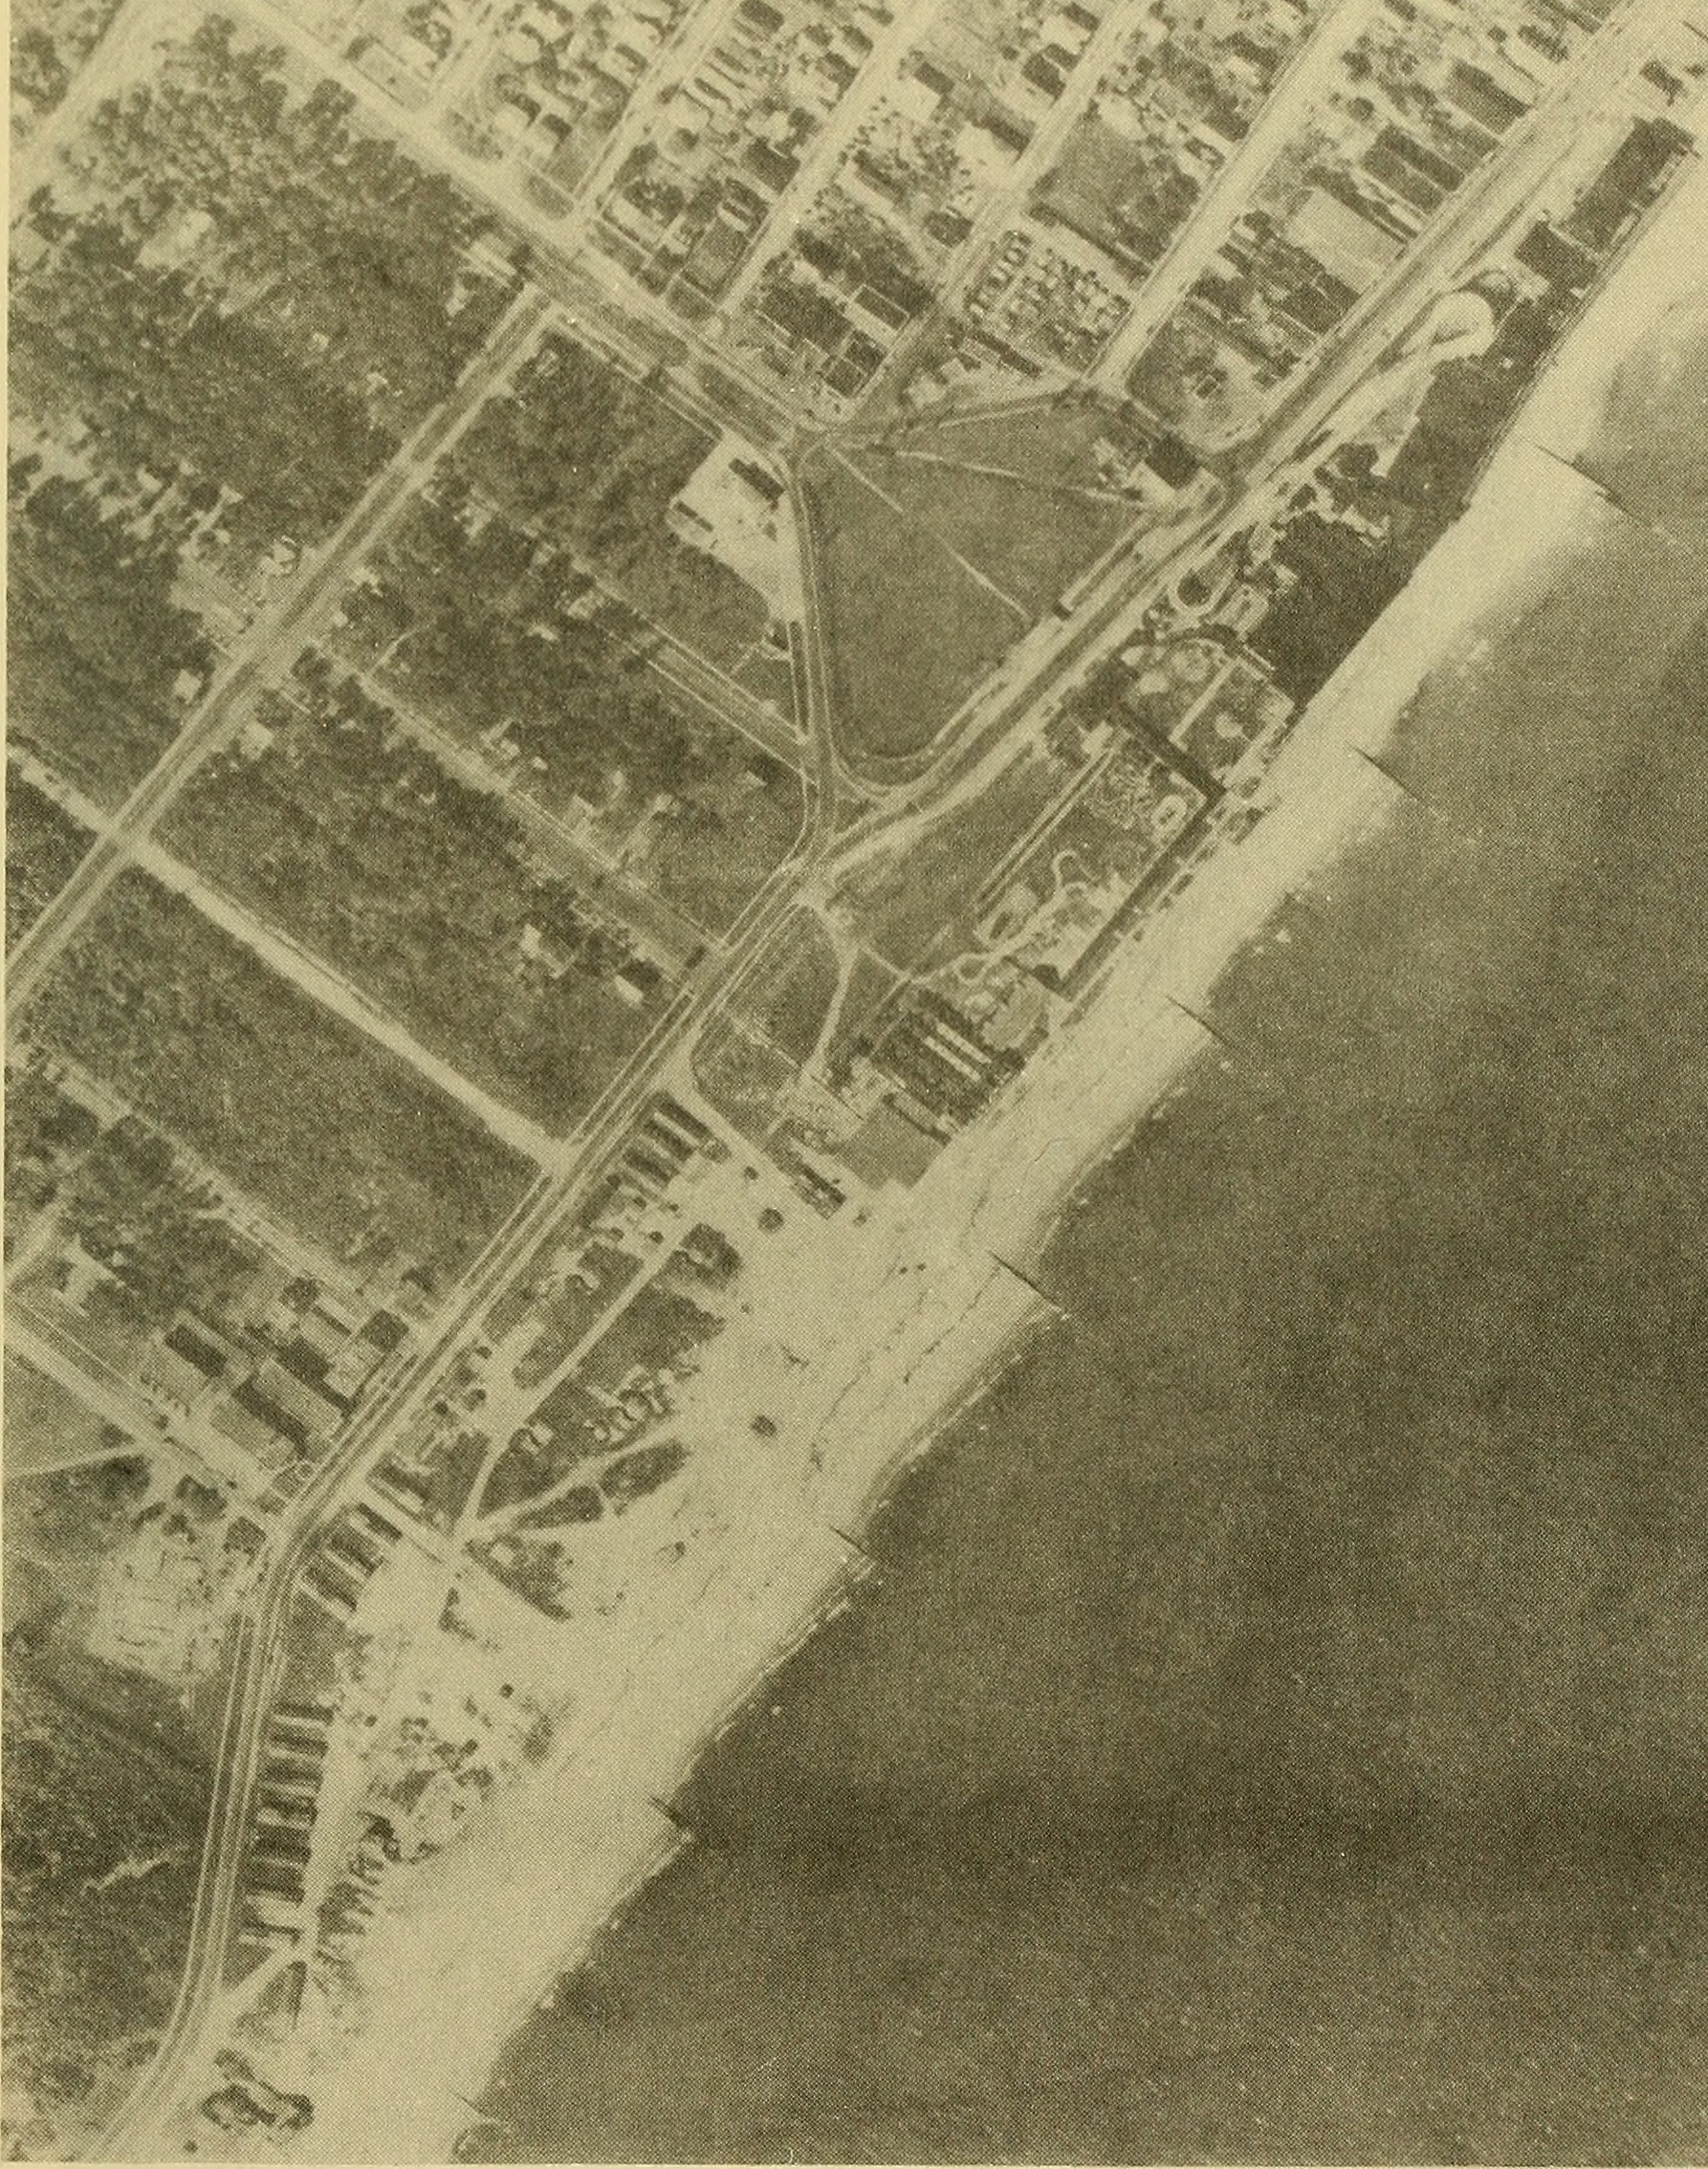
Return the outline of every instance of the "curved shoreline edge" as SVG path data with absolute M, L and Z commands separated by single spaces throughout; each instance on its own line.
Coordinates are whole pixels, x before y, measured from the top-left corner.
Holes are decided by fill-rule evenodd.
M 1708 226 L 1708 177 L 1698 172 L 1678 191 L 1563 345 L 1515 420 L 1470 507 L 1308 711 L 1269 779 L 1270 812 L 1241 845 L 1219 853 L 1174 909 L 1121 958 L 1084 1019 L 1041 1057 L 986 1131 L 957 1139 L 897 1221 L 908 1233 L 961 1211 L 965 1253 L 1000 1245 L 1030 1253 L 1046 1243 L 1071 1199 L 1164 1096 L 1181 1086 L 1204 1048 L 1200 1035 L 1163 997 L 1205 997 L 1290 894 L 1380 833 L 1392 807 L 1391 788 L 1354 751 L 1380 752 L 1422 686 L 1481 622 L 1505 611 L 1586 536 L 1587 484 L 1532 449 L 1539 434 L 1560 452 L 1579 451 L 1593 431 L 1613 377 L 1672 309 L 1708 293 L 1689 242 Z M 612 1704 L 461 1847 L 448 1911 L 429 1908 L 412 1929 L 419 1974 L 403 1982 L 411 1939 L 399 1933 L 373 1955 L 385 1976 L 349 2076 L 312 2131 L 313 2159 L 446 2160 L 503 2046 L 534 2006 L 679 1846 L 635 1806 L 638 1785 L 668 1794 L 847 1594 L 846 1561 L 803 1554 L 804 1523 L 786 1513 L 753 1538 L 754 1587 L 686 1607 L 686 1627 L 726 1661 L 690 1678 L 688 1696 L 659 1705 L 651 1727 L 634 1721 L 652 1678 L 668 1678 L 675 1647 L 632 1668 L 628 1702 Z M 1006 1286 L 991 1301 L 965 1259 L 943 1260 L 945 1328 L 900 1382 L 856 1364 L 828 1421 L 843 1433 L 813 1507 L 817 1521 L 869 1517 L 902 1476 L 1021 1354 L 1045 1310 Z M 515 1911 L 446 1952 L 436 1933 L 484 1875 Z M 546 1819 L 589 1851 L 566 1867 L 544 1845 Z M 362 2100 L 362 2088 L 389 2070 L 391 2086 Z M 503 1850 L 531 1837 L 525 1859 Z

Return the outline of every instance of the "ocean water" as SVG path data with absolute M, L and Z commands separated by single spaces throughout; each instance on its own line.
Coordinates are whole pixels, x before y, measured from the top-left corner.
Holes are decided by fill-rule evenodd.
M 1591 458 L 1666 534 L 1588 502 L 1571 559 L 1418 696 L 1393 759 L 1412 790 L 1382 842 L 1302 898 L 1219 991 L 1215 1016 L 1231 1044 L 1086 1187 L 1040 1271 L 1071 1314 L 970 1411 L 873 1526 L 884 1571 L 708 1758 L 684 1801 L 705 1837 L 651 1886 L 508 2050 L 487 2102 L 486 2154 L 511 2159 L 1635 2160 L 1708 2158 L 1708 350 L 1661 340 L 1624 371 Z

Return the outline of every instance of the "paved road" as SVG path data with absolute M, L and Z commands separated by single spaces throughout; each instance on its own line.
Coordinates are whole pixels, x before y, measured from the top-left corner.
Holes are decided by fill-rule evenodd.
M 591 274 L 604 291 L 593 299 L 608 336 L 625 311 L 635 321 L 651 327 L 670 354 L 694 356 L 701 363 L 738 383 L 769 426 L 748 429 L 768 448 L 787 439 L 793 420 L 773 390 L 601 253 L 583 260 L 605 184 L 643 135 L 658 105 L 713 39 L 733 10 L 734 0 L 711 0 L 684 27 L 683 43 L 663 47 L 602 155 L 579 184 L 568 213 L 544 212 L 515 172 L 495 168 L 451 143 L 429 116 L 405 107 L 274 0 L 241 0 L 245 10 L 266 32 L 352 96 L 384 133 L 396 137 L 418 162 L 449 177 L 467 195 L 497 211 L 508 226 L 531 237 L 552 260 L 541 265 L 540 277 L 549 285 L 556 271 L 572 278 L 579 269 Z M 172 0 L 152 0 L 152 5 L 169 8 Z
M 1678 16 L 1677 0 L 1631 0 L 1631 6 L 1594 39 L 1474 190 L 1468 190 L 1356 311 L 1327 354 L 1306 368 L 1247 442 L 1219 461 L 1224 489 L 1183 526 L 1167 527 L 1112 551 L 1081 587 L 1073 618 L 1062 624 L 1046 619 L 972 697 L 931 752 L 848 832 L 822 876 L 829 885 L 879 851 L 888 851 L 998 771 L 1012 756 L 1015 738 L 1035 730 L 1053 693 L 1121 643 L 1142 611 L 1186 573 L 1267 514 L 1324 456 L 1336 411 L 1384 362 L 1389 348 L 1440 295 L 1472 274 L 1493 244 L 1522 219 L 1545 175 L 1568 153 L 1588 117 L 1640 67 L 1658 26 Z
M 896 11 L 862 63 L 860 76 L 839 100 L 795 175 L 773 205 L 741 269 L 718 302 L 720 319 L 730 322 L 751 296 L 769 261 L 794 238 L 861 126 L 873 115 L 884 94 L 894 86 L 899 62 L 920 33 L 917 11 L 904 6 Z
M 560 1173 L 537 1186 L 449 1304 L 438 1328 L 354 1423 L 347 1436 L 276 1525 L 274 1555 L 255 1603 L 238 1624 L 216 1807 L 199 1892 L 190 1962 L 159 2058 L 110 2139 L 114 2154 L 145 2151 L 174 2111 L 181 2085 L 195 2077 L 201 2026 L 220 1985 L 235 1915 L 260 1744 L 276 1678 L 295 1580 L 326 1513 L 433 1392 L 446 1366 L 504 1285 L 566 1214 L 630 1127 L 666 1068 L 715 1010 L 734 997 L 802 895 L 823 889 L 862 852 L 893 844 L 907 823 L 928 818 L 987 760 L 1007 757 L 1014 731 L 1035 729 L 1043 703 L 1104 644 L 1122 638 L 1136 607 L 1255 516 L 1352 385 L 1374 365 L 1408 307 L 1437 286 L 1454 251 L 1473 247 L 1472 234 L 1456 225 L 1451 236 L 1432 241 L 1387 295 L 1383 312 L 1242 454 L 1239 501 L 1208 510 L 1135 574 L 1131 562 L 1111 564 L 1072 622 L 1040 642 L 1021 686 L 1000 679 L 969 708 L 953 741 L 927 768 L 902 807 L 868 817 L 831 856 L 826 849 L 840 793 L 821 642 L 810 641 L 804 661 L 813 744 L 814 801 L 801 849 L 762 889 L 726 946 L 684 989 L 615 1086 L 572 1140 Z M 1502 194 L 1478 220 L 1485 234 L 1511 213 Z M 817 616 L 816 570 L 803 520 L 810 619 Z
M 1629 70 L 1631 45 L 1681 12 L 1675 0 L 1629 0 L 1624 10 L 1609 20 L 1553 78 L 1483 167 L 1469 176 L 1387 280 L 1378 281 L 1333 335 L 1337 343 L 1377 310 L 1388 315 L 1390 287 L 1404 278 L 1420 252 L 1437 259 L 1467 230 L 1494 231 L 1496 205 L 1515 207 L 1565 146 L 1571 126 Z M 1264 170 L 1322 98 L 1347 45 L 1375 13 L 1367 0 L 1338 0 L 1311 41 L 1297 57 L 1251 133 L 1212 186 L 1188 226 L 1149 281 L 1135 311 L 1106 353 L 1096 374 L 1100 385 L 1117 395 L 1150 341 L 1210 263 Z
M 129 862 L 137 845 L 150 836 L 190 777 L 241 728 L 259 693 L 282 677 L 320 633 L 342 599 L 352 568 L 373 550 L 489 396 L 527 354 L 544 320 L 547 305 L 539 295 L 525 289 L 512 303 L 485 346 L 471 362 L 449 398 L 421 424 L 327 541 L 306 557 L 282 598 L 258 616 L 246 640 L 189 712 L 176 739 L 113 817 L 70 883 L 18 945 L 9 966 L 6 1016 L 11 1026 Z
M 593 904 L 643 938 L 675 976 L 700 948 L 722 937 L 708 931 L 629 872 L 585 828 L 564 821 L 527 790 L 515 773 L 500 767 L 477 746 L 468 745 L 416 710 L 399 690 L 369 671 L 350 664 L 351 673 L 368 693 L 391 712 L 400 729 L 433 756 L 448 772 L 473 790 L 502 798 L 508 815 L 529 839 L 543 866 L 578 882 Z
M 30 197 L 50 176 L 61 149 L 85 124 L 98 106 L 144 71 L 154 46 L 178 33 L 178 24 L 164 0 L 125 0 L 83 62 L 65 97 L 13 157 L 8 177 L 15 222 L 25 216 Z
M 549 1131 L 468 1078 L 457 1066 L 416 1040 L 379 1003 L 302 946 L 209 884 L 150 839 L 132 844 L 132 861 L 163 887 L 185 898 L 207 919 L 261 959 L 273 972 L 403 1062 L 471 1114 L 493 1136 L 538 1166 L 552 1168 L 561 1154 L 561 1144 Z
M 1251 129 L 1206 189 L 1184 227 L 1149 274 L 1132 313 L 1111 340 L 1095 372 L 1095 382 L 1119 397 L 1128 372 L 1169 315 L 1213 259 L 1273 158 L 1295 134 L 1329 85 L 1347 45 L 1380 14 L 1370 0 L 1335 0 L 1282 71 Z
M 240 1906 L 242 1870 L 267 1720 L 282 1671 L 291 1605 L 300 1568 L 336 1505 L 436 1392 L 445 1370 L 498 1295 L 550 1234 L 569 1216 L 600 1170 L 619 1148 L 668 1068 L 713 1013 L 737 996 L 794 910 L 799 890 L 825 842 L 821 806 L 814 808 L 795 855 L 779 867 L 736 923 L 724 948 L 708 958 L 676 997 L 597 1107 L 569 1140 L 557 1175 L 537 1183 L 446 1305 L 435 1329 L 358 1414 L 332 1455 L 274 1525 L 272 1557 L 237 1629 L 218 1762 L 219 1781 L 196 1897 L 189 1954 L 178 1998 L 155 2058 L 103 2142 L 104 2158 L 149 2158 L 158 2155 L 202 2070 L 203 2030 L 218 2000 Z

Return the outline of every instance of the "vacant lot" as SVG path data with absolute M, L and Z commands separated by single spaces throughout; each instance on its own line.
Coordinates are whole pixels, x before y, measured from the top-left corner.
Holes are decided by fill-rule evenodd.
M 1132 523 L 1135 508 L 1118 499 L 954 462 L 948 449 L 922 456 L 912 444 L 893 450 L 874 447 L 859 455 L 862 471 L 917 522 L 1032 616 L 1041 615 Z
M 1057 221 L 1112 253 L 1129 268 L 1149 270 L 1158 260 L 1198 199 L 1198 185 L 1181 171 L 1169 146 L 1134 142 L 1094 117 L 1080 121 L 1063 147 L 1062 156 L 1039 191 L 1038 205 Z
M 6 810 L 6 940 L 9 953 L 65 885 L 89 848 L 91 836 L 53 799 L 14 773 L 8 776 Z
M 923 752 L 1026 625 L 1028 613 L 982 586 L 919 521 L 892 509 L 870 484 L 837 458 L 815 460 L 803 483 L 811 522 L 838 735 L 849 757 L 901 758 Z
M 613 926 L 567 883 L 545 879 L 525 855 L 519 832 L 500 799 L 452 779 L 433 756 L 399 734 L 391 712 L 355 687 L 318 676 L 268 707 L 274 737 L 262 756 L 230 756 L 206 770 L 173 814 L 170 842 L 215 882 L 339 968 L 431 1048 L 490 1092 L 549 1128 L 565 1128 L 610 1082 L 646 1031 L 648 1012 L 619 996 L 612 975 L 634 954 L 620 923 Z M 521 942 L 530 924 L 552 938 L 551 963 L 525 967 Z
M 95 922 L 43 990 L 30 1015 L 30 1035 L 106 1079 L 148 1119 L 223 1170 L 306 1237 L 340 1252 L 371 1230 L 383 1230 L 406 1252 L 448 1278 L 466 1266 L 519 1194 L 525 1173 L 521 1161 L 411 1069 L 318 1007 L 179 899 L 134 871 L 116 885 Z

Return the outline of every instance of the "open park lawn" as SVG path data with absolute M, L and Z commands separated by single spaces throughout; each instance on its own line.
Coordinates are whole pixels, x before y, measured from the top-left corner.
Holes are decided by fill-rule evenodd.
M 909 515 L 1034 617 L 1040 615 L 1132 524 L 1136 508 L 1113 495 L 1062 487 L 954 461 L 953 432 L 943 432 L 943 449 L 931 446 L 929 457 L 909 438 L 893 449 L 874 446 L 858 455 L 862 471 L 907 510 Z
M 1029 615 L 973 578 L 942 541 L 916 518 L 892 508 L 874 488 L 839 458 L 828 454 L 814 461 L 803 480 L 827 646 L 837 737 L 849 758 L 895 759 L 923 753 L 1024 628 Z
M 924 451 L 965 466 L 992 468 L 1042 488 L 1100 492 L 1106 489 L 1101 447 L 1110 447 L 1122 460 L 1136 457 L 1144 449 L 1143 437 L 1112 405 L 1085 395 L 1043 399 L 1033 394 L 1009 405 L 936 415 L 898 429 L 894 441 L 903 449 Z

